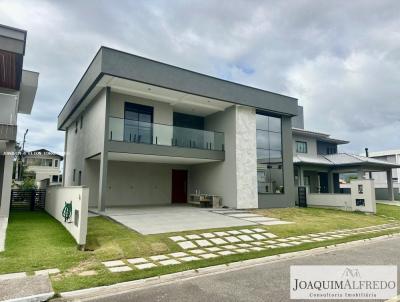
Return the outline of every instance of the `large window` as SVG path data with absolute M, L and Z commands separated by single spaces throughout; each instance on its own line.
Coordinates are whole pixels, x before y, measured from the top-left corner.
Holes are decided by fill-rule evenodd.
M 258 112 L 256 116 L 257 140 L 257 168 L 258 190 L 259 193 L 273 193 L 280 194 L 284 193 L 283 171 L 282 148 L 282 141 L 281 118 L 269 116 Z
M 130 103 L 125 103 L 125 116 L 124 123 L 125 121 L 124 134 L 124 140 L 129 142 L 146 143 L 150 144 L 154 142 L 152 141 L 153 117 L 153 108 L 148 106 L 141 105 Z
M 307 142 L 300 141 L 296 141 L 296 152 L 299 153 L 306 153 L 308 152 L 307 147 Z
M 51 167 L 52 165 L 52 159 L 48 159 L 34 158 L 28 158 L 26 161 L 27 165 L 32 166 L 46 166 Z

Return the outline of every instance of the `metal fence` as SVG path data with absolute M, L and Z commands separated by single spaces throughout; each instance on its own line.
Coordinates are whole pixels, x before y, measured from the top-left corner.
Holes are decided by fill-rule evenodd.
M 42 189 L 27 190 L 21 189 L 12 189 L 11 194 L 11 200 L 10 205 L 11 209 L 15 209 L 28 210 L 33 211 L 43 209 L 45 208 L 46 190 Z

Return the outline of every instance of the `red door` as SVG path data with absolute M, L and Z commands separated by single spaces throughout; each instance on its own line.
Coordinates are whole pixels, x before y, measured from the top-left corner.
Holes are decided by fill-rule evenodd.
M 172 203 L 186 203 L 187 201 L 187 171 L 185 170 L 172 170 L 172 194 L 171 199 Z

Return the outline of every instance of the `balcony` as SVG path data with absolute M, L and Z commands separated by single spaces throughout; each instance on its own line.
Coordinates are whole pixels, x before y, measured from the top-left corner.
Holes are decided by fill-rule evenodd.
M 224 151 L 224 133 L 218 132 L 195 129 L 179 127 L 168 125 L 144 122 L 140 122 L 135 120 L 123 119 L 122 118 L 110 117 L 109 120 L 109 140 L 120 142 L 142 144 L 164 146 L 205 150 L 218 151 Z
M 0 116 L 0 140 L 15 140 L 16 138 L 17 126 L 16 128 L 17 116 L 17 96 L 10 94 L 6 94 L 0 93 L 0 101 L 1 105 Z

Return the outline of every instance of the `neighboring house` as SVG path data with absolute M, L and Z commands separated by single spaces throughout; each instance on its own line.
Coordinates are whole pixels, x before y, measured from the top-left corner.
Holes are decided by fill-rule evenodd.
M 294 156 L 293 161 L 294 166 L 295 186 L 304 186 L 308 187 L 310 193 L 341 193 L 340 180 L 340 174 L 356 173 L 359 179 L 363 179 L 366 172 L 377 172 L 382 173 L 391 178 L 392 169 L 396 168 L 400 168 L 400 164 L 380 159 L 375 159 L 352 154 L 338 152 L 338 146 L 349 143 L 348 141 L 331 138 L 329 134 L 321 133 L 297 128 L 293 128 L 293 152 Z M 304 126 L 302 119 L 302 109 L 295 119 L 294 125 Z M 388 200 L 393 200 L 393 188 L 389 187 L 386 191 Z
M 379 200 L 383 200 L 387 199 L 388 176 L 385 172 L 372 172 L 372 177 L 375 183 L 376 197 Z M 380 160 L 384 160 L 395 164 L 400 165 L 400 150 L 387 150 L 385 151 L 369 152 L 369 157 Z M 399 192 L 400 186 L 400 168 L 392 168 L 391 182 L 390 180 L 388 181 L 392 183 L 394 189 L 395 195 L 395 199 L 400 200 L 400 196 Z M 369 178 L 369 174 L 366 174 L 366 177 Z
M 31 112 L 37 88 L 39 73 L 30 71 L 23 70 L 23 62 L 27 31 L 0 25 L 0 126 L 0 216 L 8 217 L 9 213 L 10 199 L 12 179 L 13 161 L 17 131 L 17 113 L 31 114 Z
M 220 196 L 224 206 L 239 208 L 289 207 L 294 205 L 292 132 L 291 119 L 298 112 L 297 99 L 223 80 L 105 47 L 101 47 L 59 115 L 57 129 L 65 131 L 65 150 L 63 182 L 65 186 L 87 185 L 90 189 L 90 206 L 104 211 L 105 207 L 186 203 L 191 195 L 201 193 Z
M 50 185 L 55 184 L 60 184 L 62 180 L 61 170 L 60 167 L 63 157 L 57 154 L 51 152 L 45 149 L 41 149 L 37 150 L 28 152 L 24 157 L 25 172 L 31 172 L 35 174 L 35 180 L 38 182 L 48 179 Z

